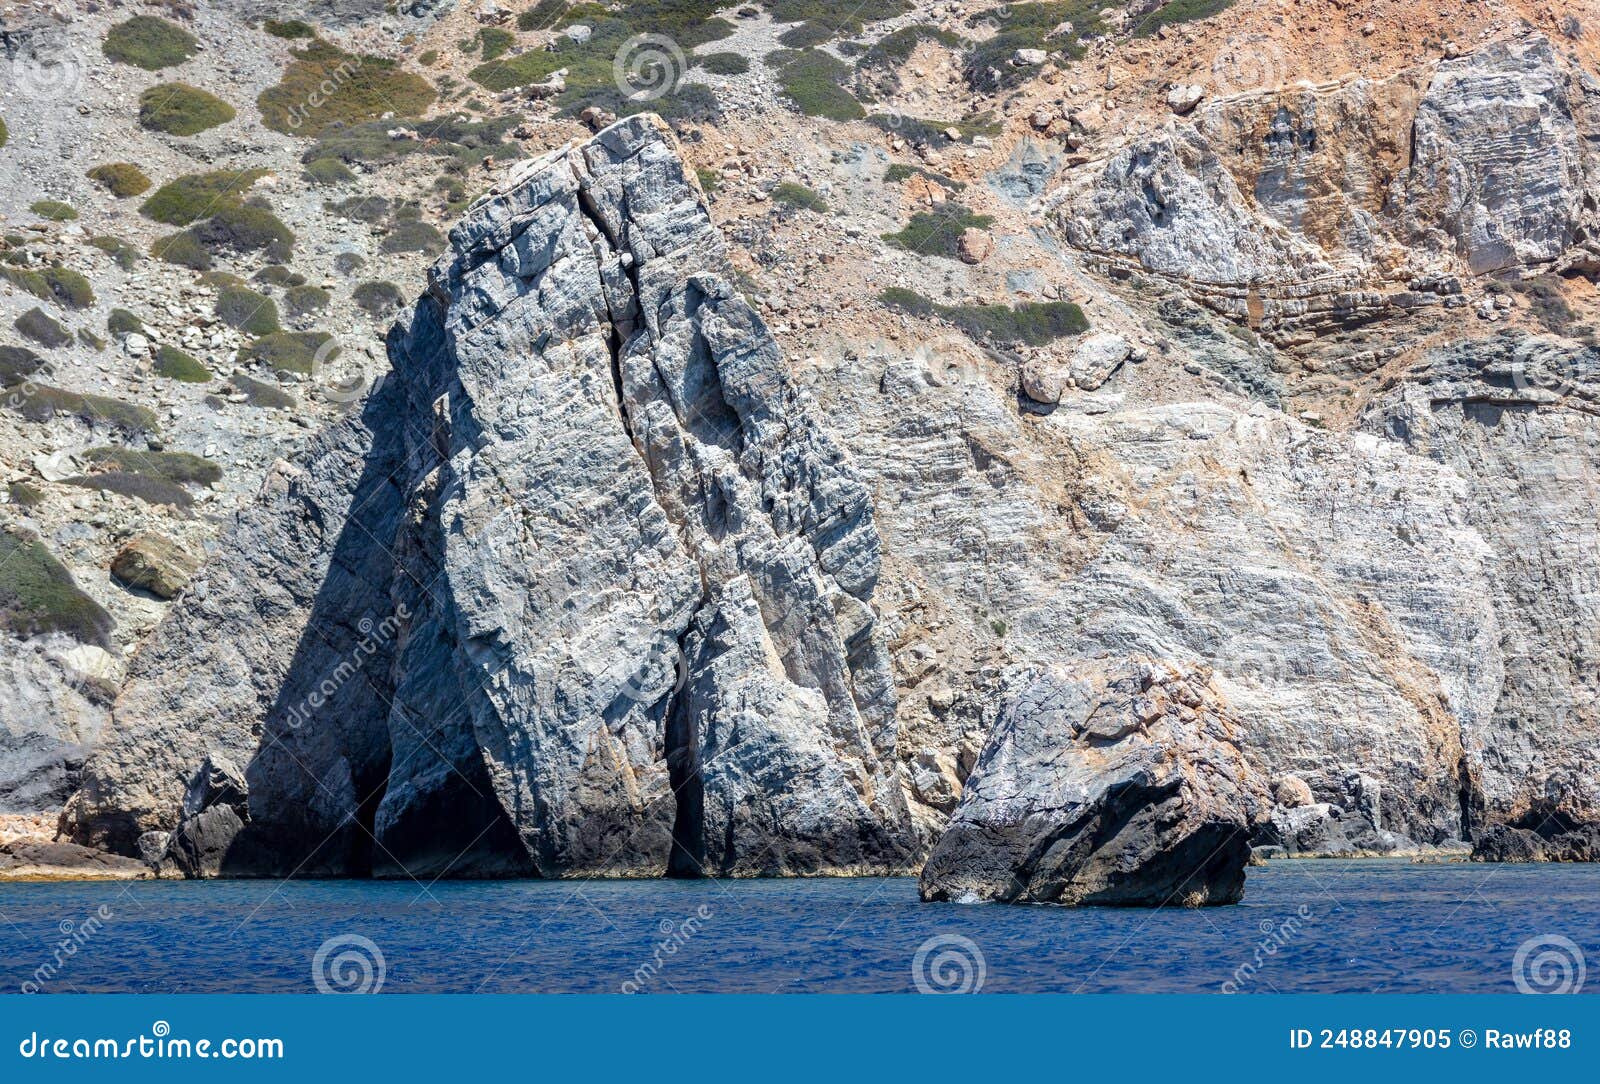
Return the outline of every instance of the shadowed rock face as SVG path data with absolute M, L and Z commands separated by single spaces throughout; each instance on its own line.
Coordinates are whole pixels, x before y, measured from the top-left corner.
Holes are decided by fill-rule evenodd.
M 1089 660 L 1066 670 L 1024 671 L 1011 675 L 1010 690 L 957 810 L 921 874 L 923 899 L 1145 906 L 1226 904 L 1242 898 L 1251 829 L 1269 803 L 1264 787 L 1235 744 L 1236 721 L 1203 671 L 1184 673 L 1141 657 Z
M 207 759 L 247 765 L 239 818 L 207 810 L 205 861 L 217 852 L 218 825 L 238 826 L 215 871 L 440 876 L 860 872 L 902 870 L 911 860 L 908 814 L 895 772 L 895 697 L 871 602 L 880 559 L 868 496 L 842 451 L 811 423 L 763 323 L 726 282 L 723 249 L 667 131 L 655 120 L 635 117 L 582 145 L 524 165 L 451 232 L 453 253 L 433 270 L 429 294 L 388 343 L 394 371 L 357 414 L 321 436 L 303 463 L 278 470 L 223 550 L 134 663 L 112 726 L 64 820 L 77 838 L 129 852 L 142 832 L 176 828 L 184 784 Z

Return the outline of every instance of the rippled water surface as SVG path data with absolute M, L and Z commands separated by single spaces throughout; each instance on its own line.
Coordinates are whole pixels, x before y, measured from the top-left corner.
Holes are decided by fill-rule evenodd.
M 320 972 L 328 984 L 376 982 L 380 955 L 383 992 L 617 992 L 912 991 L 918 984 L 978 985 L 986 992 L 1220 991 L 1226 983 L 1248 991 L 1510 992 L 1517 949 L 1535 937 L 1563 936 L 1600 966 L 1600 867 L 1301 861 L 1251 869 L 1244 904 L 1195 912 L 921 904 L 912 879 L 709 882 L 168 882 L 0 885 L 0 981 L 8 994 L 31 980 L 47 991 L 294 992 L 314 990 L 319 948 L 339 937 L 321 956 Z

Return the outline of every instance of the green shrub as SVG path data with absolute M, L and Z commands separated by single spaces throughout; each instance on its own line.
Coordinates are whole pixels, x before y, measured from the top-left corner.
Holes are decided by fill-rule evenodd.
M 1220 13 L 1232 5 L 1233 0 L 1170 0 L 1164 5 L 1147 15 L 1137 23 L 1132 33 L 1138 37 L 1150 36 L 1162 27 L 1205 19 Z
M 696 58 L 698 66 L 713 74 L 720 75 L 738 75 L 748 72 L 750 65 L 748 58 L 739 53 L 727 52 L 716 52 Z
M 69 571 L 34 537 L 23 537 L 9 531 L 0 531 L 0 626 L 21 638 L 56 632 L 65 633 L 84 643 L 111 647 L 110 635 L 115 623 L 107 612 L 77 587 Z
M 499 27 L 484 27 L 478 33 L 476 41 L 481 47 L 482 60 L 493 61 L 506 54 L 515 43 L 515 35 Z
M 1024 303 L 1012 306 L 971 304 L 945 305 L 934 302 L 909 289 L 897 287 L 883 291 L 879 300 L 887 306 L 917 316 L 936 316 L 954 325 L 975 340 L 1011 345 L 1041 346 L 1060 338 L 1083 333 L 1088 327 L 1087 320 L 1078 305 L 1065 302 Z
M 312 183 L 324 186 L 336 186 L 355 181 L 355 175 L 340 159 L 332 157 L 318 159 L 305 165 L 305 174 Z
M 371 281 L 359 284 L 353 292 L 352 299 L 357 306 L 375 318 L 381 318 L 390 314 L 402 306 L 403 296 L 398 286 L 391 282 L 383 281 Z
M 63 267 L 48 267 L 42 273 L 54 298 L 67 308 L 78 310 L 90 308 L 95 304 L 96 299 L 89 280 L 79 272 Z
M 313 38 L 315 34 L 314 28 L 309 24 L 300 20 L 274 20 L 268 19 L 263 24 L 263 29 L 269 34 L 284 39 L 292 40 Z
M 1075 59 L 1083 54 L 1082 38 L 1104 33 L 1105 29 L 1098 13 L 1104 5 L 1097 0 L 1050 0 L 1046 2 L 1013 4 L 996 35 L 971 47 L 966 59 L 965 72 L 968 83 L 976 90 L 993 91 L 1018 85 L 1035 75 L 1038 69 L 1012 66 L 1009 62 L 1016 50 L 1025 48 L 1044 50 L 1056 63 L 1063 59 Z M 971 25 L 980 25 L 991 17 L 988 11 L 980 11 L 968 17 Z M 1072 23 L 1073 33 L 1050 37 L 1051 32 L 1062 23 Z
M 812 189 L 798 183 L 785 181 L 776 185 L 771 193 L 772 200 L 778 204 L 794 208 L 814 211 L 820 214 L 828 213 L 828 207 L 824 199 Z
M 241 375 L 232 376 L 231 383 L 246 396 L 247 405 L 260 408 L 288 410 L 294 408 L 296 404 L 295 399 L 274 385 Z
M 303 285 L 307 282 L 306 277 L 281 264 L 271 264 L 264 267 L 253 276 L 255 281 L 269 285 L 281 287 L 291 287 Z
M 30 421 L 43 422 L 59 414 L 74 416 L 94 428 L 105 426 L 129 435 L 155 434 L 159 427 L 156 415 L 146 408 L 108 397 L 74 392 L 45 385 L 34 385 L 28 394 L 16 389 L 4 396 L 5 405 Z
M 323 288 L 310 285 L 303 285 L 288 289 L 284 296 L 284 306 L 291 319 L 299 319 L 323 311 L 331 303 L 332 295 Z
M 278 333 L 281 329 L 277 305 L 272 299 L 242 284 L 226 283 L 219 285 L 215 305 L 215 315 L 227 325 L 256 337 Z
M 30 348 L 6 345 L 0 345 L 0 387 L 10 387 L 29 379 L 46 366 L 45 360 Z
M 841 61 L 825 53 L 807 48 L 780 58 L 778 70 L 780 90 L 802 114 L 839 121 L 857 120 L 865 116 L 864 108 L 843 88 L 849 77 L 849 68 Z
M 190 227 L 190 232 L 204 245 L 213 252 L 220 248 L 238 253 L 263 252 L 269 260 L 280 263 L 290 258 L 295 240 L 293 232 L 268 210 L 253 203 L 247 204 L 225 202 L 219 205 L 211 217 Z
M 200 456 L 185 452 L 150 451 L 113 446 L 98 446 L 83 453 L 83 458 L 101 470 L 129 472 L 162 479 L 173 484 L 189 484 L 207 486 L 221 479 L 223 471 L 217 464 Z
M 130 271 L 137 265 L 141 257 L 139 250 L 130 244 L 110 235 L 98 235 L 91 238 L 89 244 L 109 255 L 122 270 Z
M 79 328 L 76 333 L 79 342 L 99 352 L 104 350 L 107 344 L 105 340 L 96 335 L 87 328 Z
M 114 336 L 125 336 L 131 334 L 144 334 L 145 329 L 141 318 L 126 309 L 118 308 L 113 308 L 107 320 L 107 331 Z
M 155 221 L 174 226 L 187 226 L 214 213 L 219 205 L 239 203 L 244 193 L 269 172 L 263 169 L 250 169 L 242 171 L 219 171 L 181 176 L 163 185 L 141 205 L 140 212 Z
M 923 24 L 918 24 L 898 29 L 885 36 L 864 51 L 857 61 L 858 69 L 894 70 L 904 65 L 910 58 L 916 47 L 923 42 L 935 42 L 948 48 L 955 49 L 967 45 L 966 41 L 958 35 L 935 26 Z
M 886 171 L 885 180 L 889 183 L 900 183 L 914 176 L 918 176 L 941 185 L 951 191 L 962 191 L 965 187 L 965 183 L 919 166 L 897 163 L 892 163 Z
M 949 131 L 954 130 L 958 141 L 969 144 L 977 135 L 994 136 L 1000 132 L 1000 126 L 993 123 L 987 115 L 956 121 L 940 121 L 913 117 L 903 114 L 873 114 L 867 118 L 867 122 L 886 132 L 898 135 L 914 144 L 927 145 L 942 143 L 950 139 Z
M 9 497 L 11 502 L 25 509 L 37 508 L 44 500 L 44 493 L 36 487 L 24 481 L 16 481 L 9 484 Z
M 105 492 L 113 492 L 120 495 L 132 497 L 150 504 L 188 508 L 194 500 L 186 490 L 162 479 L 148 477 L 140 474 L 117 471 L 108 471 L 65 479 L 65 484 Z
M 429 49 L 418 55 L 418 62 L 425 67 L 433 67 L 438 61 L 440 55 L 438 50 Z
M 195 37 L 179 27 L 159 17 L 140 15 L 112 27 L 103 42 L 102 51 L 109 59 L 153 71 L 183 63 L 196 54 L 198 43 Z
M 9 135 L 4 119 L 0 117 L 0 148 L 4 147 L 8 141 Z
M 782 23 L 811 21 L 833 26 L 841 34 L 857 34 L 865 24 L 893 18 L 911 10 L 912 5 L 904 0 L 865 0 L 858 4 L 840 5 L 829 0 L 768 0 L 763 5 L 770 13 L 774 21 Z
M 352 277 L 360 273 L 365 268 L 365 260 L 359 253 L 351 252 L 340 252 L 335 255 L 334 266 L 337 273 L 342 276 Z
M 954 259 L 958 258 L 958 244 L 961 233 L 968 228 L 984 229 L 991 225 L 993 220 L 990 216 L 977 215 L 953 199 L 930 210 L 915 213 L 906 227 L 899 232 L 882 235 L 883 240 L 901 249 L 923 255 L 936 255 Z
M 183 351 L 169 345 L 162 345 L 157 352 L 154 365 L 155 372 L 159 375 L 182 382 L 197 383 L 209 382 L 212 378 L 211 372 L 199 361 Z
M 318 353 L 333 337 L 324 332 L 282 332 L 261 337 L 250 344 L 242 352 L 242 359 L 262 362 L 274 371 L 284 371 L 310 375 Z M 336 346 L 324 356 L 323 361 L 333 361 L 340 352 Z
M 413 252 L 432 254 L 441 252 L 447 239 L 433 226 L 415 219 L 405 219 L 397 222 L 383 240 L 379 250 L 386 254 Z
M 200 271 L 211 268 L 211 254 L 191 230 L 184 230 L 159 239 L 151 245 L 151 256 L 162 261 Z
M 151 187 L 151 181 L 138 166 L 131 163 L 107 163 L 89 169 L 86 175 L 118 198 L 127 198 L 141 194 Z
M 228 103 L 205 91 L 184 83 L 178 82 L 153 86 L 140 95 L 139 123 L 147 129 L 177 136 L 191 136 L 235 119 L 237 113 Z
M 9 283 L 38 298 L 45 300 L 53 300 L 49 287 L 41 271 L 30 267 L 12 266 L 0 266 L 0 280 Z
M 407 117 L 420 114 L 433 104 L 437 94 L 426 80 L 401 68 L 398 62 L 378 56 L 354 56 L 316 37 L 304 48 L 295 52 L 279 83 L 263 92 L 257 100 L 266 127 L 287 134 L 315 137 L 334 123 L 349 124 L 375 120 L 388 114 Z
M 324 209 L 340 217 L 375 225 L 390 217 L 393 212 L 393 207 L 388 200 L 380 196 L 352 197 L 339 201 L 325 202 Z
M 334 124 L 325 129 L 314 145 L 301 158 L 306 162 L 333 156 L 345 162 L 377 163 L 391 161 L 416 154 L 453 158 L 461 170 L 476 167 L 487 154 L 505 162 L 524 154 L 517 142 L 506 142 L 506 134 L 519 123 L 517 117 L 509 116 L 487 121 L 474 121 L 459 112 L 446 116 L 429 119 L 397 118 L 351 125 Z M 427 132 L 428 140 L 393 139 L 387 133 L 396 128 Z
M 78 219 L 78 212 L 70 205 L 61 201 L 51 200 L 38 200 L 31 204 L 29 209 L 36 215 L 49 221 L 58 222 L 64 222 Z
M 834 28 L 823 22 L 806 21 L 791 28 L 779 35 L 777 40 L 786 47 L 797 49 L 807 48 L 825 43 L 833 38 L 836 32 Z
M 14 322 L 15 329 L 26 338 L 49 348 L 55 348 L 69 344 L 72 340 L 71 333 L 36 306 L 17 318 Z
M 695 174 L 702 190 L 708 194 L 714 194 L 720 187 L 722 183 L 722 176 L 717 170 L 701 167 L 696 167 Z

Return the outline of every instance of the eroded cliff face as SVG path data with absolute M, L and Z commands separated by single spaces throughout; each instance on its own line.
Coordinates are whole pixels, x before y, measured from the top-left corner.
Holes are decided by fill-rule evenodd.
M 430 293 L 389 341 L 393 373 L 354 416 L 325 434 L 302 464 L 283 467 L 234 532 L 226 554 L 138 657 L 67 821 L 78 838 L 127 850 L 191 838 L 189 824 L 219 800 L 183 797 L 185 782 L 223 762 L 243 770 L 237 835 L 209 848 L 201 873 L 652 875 L 889 872 L 913 860 L 908 813 L 895 770 L 895 693 L 871 602 L 880 566 L 869 496 L 842 450 L 814 424 L 760 319 L 730 287 L 721 244 L 665 126 L 647 117 L 618 123 L 586 144 L 522 166 L 451 232 L 453 254 L 434 269 Z

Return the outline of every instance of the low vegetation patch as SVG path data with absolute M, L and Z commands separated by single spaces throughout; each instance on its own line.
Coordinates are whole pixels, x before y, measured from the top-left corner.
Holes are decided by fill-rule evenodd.
M 177 136 L 191 136 L 236 119 L 236 111 L 225 101 L 199 88 L 180 82 L 154 85 L 140 95 L 139 123 L 147 129 Z
M 868 122 L 886 132 L 897 135 L 914 144 L 926 146 L 953 141 L 971 143 L 976 136 L 996 136 L 1001 130 L 988 114 L 971 117 L 958 121 L 941 121 L 914 117 L 903 114 L 873 114 L 867 118 Z
M 8 282 L 43 300 L 55 301 L 67 308 L 80 310 L 92 307 L 96 300 L 89 280 L 78 272 L 62 267 L 29 268 L 12 266 L 0 266 L 0 281 Z
M 380 244 L 380 251 L 386 254 L 416 252 L 428 254 L 435 254 L 443 250 L 446 240 L 443 234 L 432 226 L 417 219 L 398 220 Z
M 141 205 L 141 213 L 155 221 L 174 226 L 186 226 L 213 213 L 219 203 L 238 203 L 254 184 L 269 172 L 262 168 L 240 171 L 219 171 L 181 176 L 163 185 Z
M 985 229 L 993 222 L 991 216 L 977 215 L 958 202 L 951 200 L 930 210 L 915 213 L 906 227 L 900 231 L 882 235 L 883 240 L 898 248 L 922 255 L 935 255 L 953 259 L 958 258 L 958 244 L 961 233 L 968 228 Z
M 236 173 L 226 171 L 182 176 L 162 186 L 140 207 L 143 215 L 170 225 L 187 225 L 191 229 L 159 240 L 152 248 L 152 255 L 164 260 L 202 270 L 209 268 L 211 255 L 222 248 L 237 253 L 264 252 L 269 260 L 281 262 L 291 256 L 295 239 L 293 232 L 276 217 L 260 197 L 245 199 L 243 195 L 266 171 L 250 170 Z
M 293 409 L 296 404 L 294 398 L 273 384 L 256 380 L 243 375 L 236 375 L 231 378 L 231 382 L 246 398 L 246 403 L 253 407 L 284 410 Z
M 836 33 L 833 27 L 822 22 L 814 21 L 807 21 L 790 28 L 779 35 L 777 39 L 781 45 L 795 49 L 809 48 L 830 41 Z
M 727 52 L 714 52 L 697 58 L 697 65 L 708 72 L 718 75 L 739 75 L 749 71 L 750 63 L 748 58 L 739 53 Z
M 154 371 L 159 375 L 182 382 L 195 383 L 209 382 L 212 378 L 211 372 L 199 361 L 185 352 L 169 345 L 163 345 L 158 349 L 154 364 Z
M 353 292 L 352 299 L 357 306 L 375 318 L 381 318 L 391 314 L 400 308 L 403 302 L 403 296 L 397 284 L 386 281 L 370 281 L 359 284 Z
M 103 492 L 111 492 L 137 499 L 150 504 L 186 508 L 193 504 L 193 499 L 185 489 L 161 479 L 148 477 L 140 474 L 120 471 L 106 471 L 97 473 L 65 479 L 65 484 Z
M 1037 73 L 1037 68 L 1011 64 L 1013 57 L 1019 49 L 1041 50 L 1047 54 L 1047 62 L 1056 64 L 1082 56 L 1084 49 L 1080 39 L 1105 32 L 1098 11 L 1105 6 L 1097 0 L 1051 0 L 1047 2 L 1013 4 L 1008 8 L 1006 18 L 998 20 L 999 32 L 987 40 L 972 46 L 965 59 L 965 74 L 970 87 L 980 91 L 994 91 L 1018 85 Z M 990 11 L 979 11 L 968 17 L 971 25 L 977 26 L 994 17 Z M 1071 24 L 1072 31 L 1058 34 L 1053 32 L 1065 24 Z
M 336 123 L 349 125 L 369 121 L 388 115 L 411 116 L 425 112 L 437 98 L 433 86 L 420 76 L 405 70 L 398 62 L 382 57 L 350 54 L 315 36 L 303 49 L 295 50 L 279 84 L 264 91 L 257 100 L 265 125 L 282 133 L 312 137 Z
M 84 452 L 83 458 L 98 470 L 130 472 L 161 479 L 173 484 L 207 486 L 221 479 L 222 471 L 217 464 L 200 456 L 185 452 L 150 451 L 113 446 L 99 446 Z
M 44 493 L 39 489 L 26 481 L 17 481 L 9 484 L 8 491 L 10 502 L 26 509 L 34 509 L 44 502 Z
M 98 235 L 91 238 L 89 244 L 106 253 L 123 271 L 130 271 L 136 266 L 141 258 L 139 250 L 134 246 L 120 239 L 110 235 Z
M 1083 333 L 1088 327 L 1087 320 L 1078 305 L 1065 302 L 1027 302 L 1011 306 L 974 304 L 944 305 L 924 297 L 909 289 L 896 287 L 882 292 L 879 300 L 887 306 L 915 316 L 935 316 L 950 323 L 975 340 L 1004 345 L 1041 346 L 1060 338 Z
M 858 34 L 866 24 L 896 17 L 911 10 L 912 5 L 904 0 L 870 0 L 842 5 L 823 0 L 768 0 L 763 5 L 777 23 L 804 22 L 833 27 L 836 35 L 847 36 Z
M 0 387 L 9 387 L 24 382 L 46 367 L 46 361 L 34 351 L 24 347 L 0 345 Z
M 280 38 L 290 40 L 308 39 L 315 37 L 315 30 L 309 23 L 299 20 L 273 20 L 269 19 L 263 23 L 263 28 L 267 33 Z
M 9 133 L 3 118 L 0 118 L 0 148 L 4 147 L 8 141 Z
M 1147 15 L 1137 23 L 1133 31 L 1135 37 L 1151 36 L 1163 27 L 1209 18 L 1222 12 L 1232 6 L 1233 0 L 1171 0 Z
M 147 408 L 109 397 L 80 393 L 45 385 L 35 385 L 27 392 L 13 391 L 4 397 L 5 406 L 16 411 L 29 421 L 44 422 L 58 415 L 74 416 L 94 428 L 106 427 L 131 436 L 157 433 L 159 428 L 157 416 Z
M 114 623 L 109 614 L 78 587 L 70 573 L 37 538 L 0 530 L 0 625 L 21 639 L 60 631 L 84 643 L 111 647 L 110 636 Z
M 245 348 L 240 356 L 247 361 L 259 361 L 274 371 L 286 371 L 305 375 L 312 372 L 318 353 L 331 342 L 332 336 L 323 332 L 282 332 L 259 338 Z M 327 362 L 337 358 L 340 349 L 334 347 L 320 360 Z
M 114 336 L 124 336 L 137 333 L 143 334 L 145 329 L 141 318 L 128 310 L 120 308 L 113 308 L 107 320 L 107 331 Z
M 901 183 L 914 177 L 919 177 L 942 186 L 951 191 L 958 192 L 966 188 L 965 183 L 920 166 L 898 163 L 892 163 L 886 171 L 885 180 L 889 183 Z
M 152 257 L 165 262 L 199 271 L 208 270 L 211 266 L 211 254 L 192 231 L 184 230 L 158 239 L 152 244 L 150 252 Z
M 839 121 L 857 120 L 865 116 L 863 106 L 844 88 L 849 76 L 849 66 L 829 54 L 811 49 L 783 53 L 775 59 L 781 91 L 802 114 Z
M 185 62 L 198 52 L 198 40 L 179 26 L 155 16 L 138 15 L 112 27 L 103 42 L 102 51 L 109 59 L 151 71 L 159 70 Z
M 142 194 L 150 188 L 152 183 L 148 177 L 138 166 L 131 163 L 106 163 L 89 169 L 86 175 L 117 198 L 127 198 Z
M 676 57 L 635 39 L 648 34 L 670 38 L 685 56 L 696 48 L 730 35 L 733 25 L 715 16 L 722 0 L 636 0 L 614 10 L 594 3 L 578 3 L 557 11 L 557 4 L 542 3 L 528 15 L 536 16 L 535 26 L 557 28 L 581 22 L 592 31 L 584 42 L 561 35 L 546 49 L 533 49 L 511 58 L 485 62 L 468 73 L 478 85 L 495 92 L 547 81 L 557 70 L 565 69 L 566 89 L 555 99 L 564 115 L 575 115 L 588 106 L 597 106 L 623 116 L 647 110 L 672 118 L 710 120 L 720 115 L 714 94 L 704 85 L 683 82 Z M 616 71 L 623 71 L 629 90 L 618 88 Z M 650 91 L 652 96 L 629 92 Z
M 78 212 L 69 204 L 60 201 L 44 199 L 36 201 L 31 204 L 29 209 L 36 215 L 49 221 L 58 222 L 64 222 L 78 219 Z
M 802 184 L 786 181 L 776 185 L 770 194 L 773 201 L 779 205 L 799 209 L 810 210 L 823 215 L 829 211 L 827 203 L 820 194 Z
M 16 330 L 26 338 L 48 348 L 56 348 L 67 345 L 73 340 L 66 328 L 51 318 L 38 307 L 34 307 L 17 318 L 13 324 Z
M 269 297 L 252 289 L 230 276 L 231 280 L 217 283 L 215 314 L 224 324 L 257 337 L 274 334 L 282 330 L 276 303 Z
M 312 183 L 327 187 L 338 186 L 355 181 L 355 174 L 337 157 L 325 157 L 306 163 L 304 171 L 307 177 Z
M 307 281 L 304 275 L 294 271 L 281 264 L 270 264 L 259 271 L 253 277 L 255 281 L 271 286 L 290 287 L 304 285 Z
M 301 319 L 321 312 L 327 308 L 333 297 L 326 289 L 311 285 L 302 285 L 288 289 L 284 295 L 284 308 L 291 319 Z

